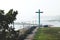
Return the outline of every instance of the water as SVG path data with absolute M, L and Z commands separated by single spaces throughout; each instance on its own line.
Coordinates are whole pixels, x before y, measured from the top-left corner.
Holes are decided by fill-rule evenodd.
M 53 27 L 60 27 L 60 21 L 59 23 L 60 18 L 60 14 L 59 16 L 58 15 L 54 16 L 43 16 L 45 17 L 41 16 L 40 20 L 41 18 L 41 24 L 46 25 L 46 24 L 49 25 L 53 25 Z
M 22 26 L 24 25 L 18 25 L 20 24 L 16 25 L 15 23 L 14 28 L 15 26 L 15 30 L 17 30 L 25 28 L 27 29 L 31 27 L 33 25 L 26 25 Z M 13 26 L 11 23 L 9 26 Z
M 60 27 L 60 22 L 56 21 L 49 21 L 41 20 L 41 24 L 44 25 L 54 25 L 51 27 Z
M 48 22 L 50 21 L 41 20 L 41 24 L 44 25 L 54 25 L 51 27 L 60 27 L 60 22 L 56 21 Z M 25 28 L 30 28 L 32 26 L 30 25 L 24 25 L 24 28 L 23 25 L 16 25 L 15 23 L 14 28 L 15 26 L 15 30 L 17 30 Z

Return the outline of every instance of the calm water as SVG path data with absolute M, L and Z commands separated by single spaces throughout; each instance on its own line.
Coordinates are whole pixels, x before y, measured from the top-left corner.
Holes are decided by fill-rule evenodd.
M 42 19 L 41 24 L 43 25 L 47 25 L 45 24 L 50 25 L 54 25 L 51 27 L 60 27 L 60 22 L 55 21 L 53 22 L 43 21 Z M 28 25 L 24 25 L 24 28 L 23 25 L 14 25 L 15 29 L 16 30 L 26 28 L 30 28 L 32 26 Z
M 60 20 L 60 14 L 59 16 L 57 15 L 55 16 L 47 16 L 41 17 L 41 24 L 45 25 L 46 24 L 50 25 L 54 25 L 54 27 L 60 27 L 60 22 L 58 20 Z M 52 21 L 53 20 L 57 20 L 56 21 Z M 47 21 L 50 20 L 51 20 L 51 21 Z
M 56 21 L 49 21 L 51 22 L 47 21 L 41 21 L 41 24 L 46 25 L 46 24 L 49 25 L 53 25 L 53 27 L 60 27 L 60 22 Z
M 42 26 L 43 25 L 47 25 L 45 24 L 50 25 L 54 25 L 51 27 L 60 27 L 60 22 L 51 22 L 45 21 L 41 21 Z M 32 26 L 28 25 L 24 25 L 24 28 L 23 25 L 15 25 L 14 28 L 15 26 L 15 30 L 26 28 L 30 28 Z
M 16 25 L 15 23 L 14 28 L 15 26 L 15 30 L 17 30 L 25 28 L 27 29 L 31 27 L 30 25 L 23 25 L 25 26 L 21 25 Z M 12 24 L 9 26 L 14 26 Z
M 47 25 L 45 24 L 50 25 L 54 25 L 51 27 L 60 27 L 60 22 L 56 21 L 49 21 L 47 20 L 52 20 L 57 17 L 41 17 L 41 21 L 40 19 L 42 25 Z M 14 28 L 15 26 L 15 30 L 26 28 L 30 28 L 32 26 L 28 25 L 24 25 L 24 28 L 23 25 L 15 25 Z M 36 24 L 38 22 L 37 20 Z M 58 16 L 57 18 L 59 19 Z

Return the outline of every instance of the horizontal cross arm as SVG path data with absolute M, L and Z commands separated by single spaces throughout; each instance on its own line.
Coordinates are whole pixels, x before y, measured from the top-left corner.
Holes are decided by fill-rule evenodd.
M 44 12 L 39 12 L 42 13 Z

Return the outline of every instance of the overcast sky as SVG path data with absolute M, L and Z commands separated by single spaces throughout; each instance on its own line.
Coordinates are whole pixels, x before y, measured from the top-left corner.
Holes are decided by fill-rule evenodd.
M 38 14 L 34 12 L 38 11 L 38 9 L 39 9 L 45 13 L 41 14 L 41 18 L 43 19 L 49 16 L 49 17 L 52 16 L 56 16 L 60 15 L 60 0 L 0 0 L 0 9 L 2 9 L 6 11 L 4 12 L 8 12 L 9 8 L 10 9 L 18 10 L 17 21 L 17 22 L 28 21 L 26 22 L 30 21 L 28 22 L 38 21 Z

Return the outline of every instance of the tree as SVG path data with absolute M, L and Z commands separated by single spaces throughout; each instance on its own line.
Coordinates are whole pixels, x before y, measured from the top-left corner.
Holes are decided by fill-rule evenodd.
M 16 35 L 16 31 L 12 28 L 10 30 L 9 24 L 13 23 L 16 18 L 16 16 L 18 13 L 18 11 L 13 11 L 13 9 L 10 9 L 8 13 L 4 14 L 4 10 L 0 10 L 0 36 L 1 34 L 0 39 L 3 40 L 16 40 L 13 38 L 12 37 L 13 34 L 11 33 L 15 32 Z M 14 36 L 15 36 L 15 35 L 14 34 Z

